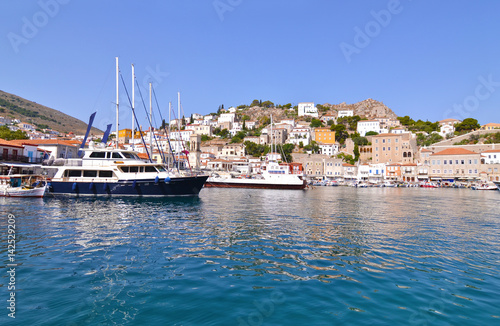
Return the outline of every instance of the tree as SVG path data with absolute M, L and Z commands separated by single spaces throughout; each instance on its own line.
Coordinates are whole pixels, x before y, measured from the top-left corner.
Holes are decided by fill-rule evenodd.
M 194 123 L 194 119 L 193 114 L 191 114 L 190 119 L 190 124 L 193 124 Z
M 12 131 L 6 126 L 4 125 L 0 127 L 0 138 L 7 140 L 22 139 L 28 139 L 26 132 L 20 130 Z
M 256 99 L 254 99 L 250 105 L 250 107 L 259 106 L 260 106 L 260 101 Z
M 314 128 L 323 127 L 323 122 L 321 120 L 313 118 L 310 124 L 310 127 Z
M 265 145 L 257 144 L 253 142 L 249 141 L 244 141 L 245 149 L 248 155 L 252 155 L 254 157 L 258 157 L 262 156 L 262 155 L 266 149 L 266 147 Z
M 264 107 L 269 108 L 274 106 L 274 103 L 268 100 L 263 102 L 259 105 L 262 107 Z
M 327 112 L 329 109 L 329 107 L 321 105 L 322 104 L 319 104 L 315 106 L 317 107 L 318 111 L 323 112 Z
M 360 152 L 359 153 L 359 148 L 358 144 L 355 143 L 353 152 L 355 156 L 354 159 L 355 162 L 359 160 Z
M 465 131 L 467 132 L 471 132 L 469 131 L 480 129 L 481 126 L 479 125 L 477 120 L 472 118 L 466 118 L 460 123 L 455 125 L 455 130 L 459 132 Z
M 365 137 L 360 136 L 358 137 L 353 137 L 352 139 L 354 143 L 355 144 L 359 146 L 365 146 L 369 143 L 367 138 Z
M 312 141 L 311 144 L 307 145 L 302 148 L 307 151 L 311 151 L 313 154 L 319 152 L 320 148 L 315 141 Z
M 364 135 L 366 136 L 370 136 L 377 135 L 380 133 L 373 131 L 369 131 Z
M 349 135 L 346 129 L 345 125 L 341 124 L 336 124 L 338 125 L 332 125 L 330 129 L 333 131 L 335 131 L 335 140 L 342 144 L 346 141 L 345 140 L 349 137 Z
M 338 155 L 337 153 L 337 158 L 339 158 L 343 160 L 343 161 L 352 165 L 354 165 L 355 161 L 355 160 L 352 156 L 352 155 L 347 154 L 343 153 L 339 153 Z

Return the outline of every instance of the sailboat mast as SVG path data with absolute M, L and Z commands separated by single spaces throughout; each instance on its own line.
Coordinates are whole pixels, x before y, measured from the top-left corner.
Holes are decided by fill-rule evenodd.
M 135 110 L 134 112 L 135 106 L 135 73 L 134 64 L 131 64 L 132 70 L 132 136 L 131 140 L 132 146 L 132 150 L 134 150 L 135 133 L 134 128 L 135 130 Z
M 117 56 L 116 59 L 116 130 L 115 147 L 118 148 L 119 134 L 119 60 Z
M 150 150 L 151 160 L 153 156 L 153 136 L 152 117 L 152 84 L 150 81 L 149 86 L 149 96 L 150 114 Z

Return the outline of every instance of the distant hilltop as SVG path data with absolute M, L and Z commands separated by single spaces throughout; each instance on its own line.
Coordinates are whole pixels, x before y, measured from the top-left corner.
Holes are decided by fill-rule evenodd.
M 352 110 L 354 115 L 357 115 L 361 117 L 365 117 L 369 119 L 378 117 L 394 119 L 398 117 L 393 111 L 381 102 L 370 98 L 353 104 L 346 104 L 345 102 L 338 104 L 323 104 L 323 106 L 328 107 L 333 111 L 348 110 Z
M 9 119 L 16 119 L 22 122 L 30 124 L 40 130 L 47 129 L 51 129 L 64 134 L 72 132 L 75 134 L 85 134 L 87 127 L 87 123 L 66 114 L 60 111 L 44 106 L 32 101 L 27 100 L 21 97 L 0 90 L 0 116 Z M 95 134 L 103 133 L 102 131 L 96 128 L 92 128 L 92 132 Z M 89 112 L 90 117 L 91 112 Z
M 338 116 L 338 111 L 347 110 L 353 110 L 353 115 L 357 115 L 363 118 L 372 119 L 377 117 L 382 118 L 397 119 L 398 116 L 388 107 L 384 103 L 370 98 L 353 104 L 346 104 L 345 102 L 338 104 L 331 104 L 327 103 L 317 105 L 319 117 L 326 115 L 331 115 Z M 251 106 L 242 105 L 237 108 L 243 110 L 242 114 L 247 115 L 250 120 L 258 121 L 263 118 L 272 115 L 276 121 L 284 119 L 297 117 L 291 111 L 293 112 L 291 104 L 283 105 L 275 105 L 271 101 L 266 101 L 259 104 L 254 101 Z

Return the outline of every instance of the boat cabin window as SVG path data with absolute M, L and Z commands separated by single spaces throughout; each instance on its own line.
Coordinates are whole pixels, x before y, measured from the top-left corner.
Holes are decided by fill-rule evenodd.
M 122 152 L 122 154 L 125 158 L 130 159 L 140 160 L 140 158 L 136 155 L 132 153 L 126 152 Z
M 156 166 L 156 169 L 160 172 L 164 172 L 167 170 L 162 166 Z
M 130 173 L 137 173 L 138 171 L 138 167 L 136 166 L 131 166 L 129 170 Z
M 104 178 L 109 178 L 113 177 L 113 172 L 111 171 L 99 171 L 99 177 Z
M 66 170 L 65 173 L 65 177 L 81 177 L 81 175 L 82 171 L 80 170 Z
M 146 166 L 145 168 L 145 172 L 152 172 L 156 173 L 157 171 L 154 166 Z
M 128 173 L 129 171 L 129 167 L 127 166 L 123 166 L 119 168 L 123 171 L 121 172 Z
M 105 158 L 106 156 L 106 152 L 92 152 L 89 157 L 92 158 Z
M 109 158 L 118 159 L 122 159 L 122 155 L 121 157 L 120 153 L 116 152 L 107 152 L 107 156 L 105 157 Z
M 86 177 L 90 177 L 94 178 L 97 177 L 97 171 L 95 170 L 84 170 L 83 172 L 83 176 Z

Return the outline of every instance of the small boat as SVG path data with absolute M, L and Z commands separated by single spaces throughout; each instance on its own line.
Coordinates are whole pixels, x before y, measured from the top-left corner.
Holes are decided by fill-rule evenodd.
M 46 189 L 46 183 L 44 177 L 39 175 L 18 174 L 12 175 L 0 176 L 0 196 L 11 197 L 43 197 L 45 193 Z
M 493 182 L 497 187 L 499 191 L 500 189 L 500 181 L 493 181 Z
M 420 184 L 420 187 L 423 188 L 436 188 L 440 187 L 435 183 L 433 182 L 424 182 Z
M 492 183 L 483 183 L 483 184 L 471 186 L 471 189 L 474 190 L 498 190 L 497 185 L 496 185 Z

